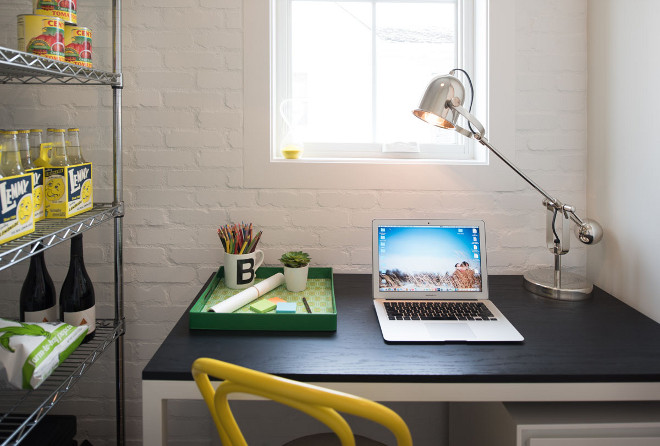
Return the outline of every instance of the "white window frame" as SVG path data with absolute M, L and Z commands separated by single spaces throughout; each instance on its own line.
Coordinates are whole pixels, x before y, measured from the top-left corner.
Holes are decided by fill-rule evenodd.
M 419 151 L 399 150 L 392 144 L 386 152 L 380 143 L 312 143 L 305 141 L 305 158 L 312 162 L 374 162 L 407 160 L 409 162 L 452 164 L 472 163 L 483 164 L 486 160 L 476 141 L 453 134 L 457 143 L 451 144 L 419 144 Z M 279 150 L 278 143 L 286 132 L 286 126 L 279 111 L 278 105 L 283 99 L 292 97 L 291 86 L 292 81 L 290 56 L 292 43 L 291 4 L 293 0 L 272 0 L 271 29 L 271 71 L 273 78 L 271 104 L 274 104 L 271 110 L 271 161 L 278 162 L 284 159 Z M 487 75 L 484 64 L 479 65 L 479 71 L 476 66 L 477 51 L 482 60 L 487 59 L 487 48 L 483 45 L 476 49 L 476 15 L 475 0 L 412 0 L 429 3 L 437 2 L 456 3 L 457 15 L 455 22 L 458 48 L 452 66 L 460 67 L 468 72 L 478 88 L 475 94 L 473 113 L 478 116 L 482 116 L 482 122 L 487 128 Z M 482 2 L 479 13 L 486 15 L 486 2 Z M 383 3 L 393 0 L 371 0 L 372 3 Z M 419 85 L 420 99 L 425 85 Z M 486 35 L 488 29 L 480 28 L 482 35 Z M 466 100 L 470 100 L 471 91 L 467 91 Z M 411 101 L 411 109 L 417 104 Z M 465 79 L 461 73 L 460 78 Z
M 270 40 L 272 20 L 271 0 L 243 0 L 244 39 L 243 92 L 244 98 L 243 169 L 243 186 L 250 188 L 302 188 L 438 190 L 513 190 L 517 187 L 513 177 L 500 162 L 488 166 L 488 152 L 481 146 L 477 152 L 481 154 L 477 161 L 459 164 L 448 161 L 442 164 L 412 159 L 379 160 L 375 164 L 373 160 L 355 159 L 344 162 L 333 161 L 320 163 L 314 160 L 304 158 L 297 160 L 271 160 L 271 103 L 273 96 L 271 73 L 272 44 Z M 487 132 L 490 141 L 509 157 L 513 157 L 515 136 L 515 0 L 498 0 L 493 4 L 493 0 L 476 0 L 488 2 L 487 24 L 476 23 L 489 28 L 487 42 L 489 57 L 483 68 L 488 73 L 486 85 L 489 97 L 487 113 L 477 118 L 488 123 Z

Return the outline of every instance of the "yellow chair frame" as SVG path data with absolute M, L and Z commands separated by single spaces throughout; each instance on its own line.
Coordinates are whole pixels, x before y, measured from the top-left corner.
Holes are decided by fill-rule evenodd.
M 228 395 L 235 392 L 251 394 L 282 403 L 304 412 L 322 422 L 335 432 L 343 446 L 355 446 L 355 440 L 352 430 L 346 421 L 338 412 L 346 413 L 362 417 L 383 425 L 393 433 L 399 446 L 412 446 L 412 438 L 406 423 L 392 410 L 376 402 L 352 395 L 268 374 L 210 358 L 198 358 L 192 365 L 192 375 L 210 411 L 224 446 L 247 446 L 245 439 L 236 422 L 228 403 Z M 208 375 L 223 380 L 215 391 Z

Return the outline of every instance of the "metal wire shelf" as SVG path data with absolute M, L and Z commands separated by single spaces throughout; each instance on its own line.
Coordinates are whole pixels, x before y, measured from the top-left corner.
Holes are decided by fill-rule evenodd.
M 114 218 L 121 215 L 120 206 L 106 203 L 96 203 L 92 209 L 76 216 L 65 219 L 46 219 L 36 223 L 34 232 L 14 240 L 0 245 L 0 271 L 30 257 L 35 254 L 67 240 L 76 235 Z
M 118 323 L 110 319 L 98 319 L 96 333 L 93 339 L 86 344 L 82 344 L 59 366 L 44 383 L 35 390 L 12 390 L 6 389 L 0 390 L 0 446 L 14 446 L 19 444 L 24 438 L 38 423 L 62 398 L 88 369 L 100 356 L 124 331 L 123 320 Z
M 120 86 L 122 82 L 121 73 L 116 73 L 82 67 L 65 62 L 60 62 L 40 56 L 11 49 L 0 46 L 0 84 L 44 84 L 51 83 L 89 85 L 103 85 Z
M 114 244 L 115 290 L 114 296 L 115 320 L 106 327 L 104 322 L 97 320 L 97 333 L 95 340 L 79 348 L 37 391 L 27 392 L 14 391 L 10 393 L 0 390 L 0 446 L 17 445 L 34 426 L 75 382 L 78 378 L 112 342 L 115 346 L 115 373 L 116 437 L 118 446 L 125 444 L 124 352 L 123 340 L 124 327 L 122 234 L 123 230 L 122 175 L 122 128 L 121 124 L 122 90 L 121 58 L 122 0 L 111 0 L 112 24 L 112 71 L 85 68 L 0 46 L 0 84 L 41 84 L 107 86 L 112 87 L 113 134 L 114 200 L 115 204 L 96 204 L 92 210 L 65 220 L 46 220 L 36 224 L 34 233 L 0 245 L 0 271 L 10 267 L 35 254 L 67 240 L 78 234 L 109 220 L 114 219 Z M 83 355 L 91 349 L 89 357 L 78 358 L 79 353 Z M 49 392 L 51 386 L 56 388 Z

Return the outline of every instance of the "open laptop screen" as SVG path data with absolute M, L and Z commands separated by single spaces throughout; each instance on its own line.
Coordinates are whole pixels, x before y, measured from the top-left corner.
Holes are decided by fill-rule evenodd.
M 482 224 L 435 224 L 431 221 L 416 224 L 398 223 L 379 223 L 374 226 L 374 234 L 378 245 L 373 247 L 377 254 L 378 276 L 378 292 L 422 292 L 426 293 L 433 292 L 439 293 L 452 292 L 482 292 Z

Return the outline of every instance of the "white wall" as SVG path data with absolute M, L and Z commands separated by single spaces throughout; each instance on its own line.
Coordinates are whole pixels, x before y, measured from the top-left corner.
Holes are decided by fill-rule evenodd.
M 588 117 L 588 213 L 604 226 L 603 242 L 588 252 L 588 273 L 596 284 L 656 320 L 660 322 L 660 275 L 657 270 L 660 239 L 656 231 L 656 223 L 660 218 L 657 195 L 660 191 L 660 180 L 657 173 L 660 162 L 660 139 L 657 131 L 660 94 L 657 87 L 660 65 L 657 53 L 660 43 L 660 31 L 657 20 L 660 15 L 660 3 L 653 0 L 590 0 L 588 4 L 588 53 L 589 59 Z
M 425 176 L 409 174 L 410 189 L 379 188 L 356 190 L 349 188 L 301 189 L 272 187 L 250 188 L 244 186 L 243 81 L 243 17 L 242 0 L 124 0 L 124 108 L 125 236 L 126 360 L 127 430 L 130 444 L 141 444 L 140 372 L 200 287 L 221 262 L 221 250 L 215 231 L 218 226 L 233 221 L 250 221 L 265 231 L 261 246 L 266 252 L 266 263 L 274 264 L 282 251 L 295 247 L 309 251 L 316 266 L 332 266 L 337 272 L 368 272 L 370 268 L 370 220 L 376 217 L 478 217 L 487 221 L 489 271 L 494 274 L 519 274 L 531 267 L 552 265 L 552 257 L 545 248 L 545 219 L 540 196 L 512 173 L 497 190 L 468 184 L 457 188 L 462 180 L 450 166 L 438 166 Z M 516 134 L 510 157 L 545 189 L 584 212 L 586 204 L 587 77 L 586 0 L 515 0 L 515 61 L 515 94 L 506 101 L 515 104 L 515 115 L 503 117 Z M 0 86 L 0 128 L 64 125 L 81 127 L 83 143 L 95 164 L 95 198 L 110 201 L 110 89 Z M 62 407 L 79 415 L 79 431 L 96 445 L 112 444 L 113 425 L 112 352 L 77 386 L 76 396 Z M 106 231 L 98 229 L 85 234 L 85 255 L 104 317 L 112 317 L 112 246 L 109 226 Z M 80 2 L 80 24 L 92 24 L 97 67 L 111 68 L 107 7 L 103 0 Z M 0 4 L 0 45 L 14 47 L 15 14 L 30 12 L 30 0 L 3 0 Z M 5 299 L 0 304 L 1 315 L 17 317 L 17 295 L 27 264 L 0 273 Z M 57 285 L 61 284 L 68 262 L 68 244 L 47 253 L 47 263 Z M 576 242 L 564 264 L 586 268 L 586 250 Z M 178 413 L 196 417 L 205 415 L 204 406 L 188 404 Z M 432 179 L 439 177 L 457 178 L 452 186 L 439 188 Z M 180 428 L 179 444 L 190 444 L 189 429 Z M 492 129 L 492 143 L 498 146 L 497 129 Z M 484 172 L 498 167 L 496 158 Z

